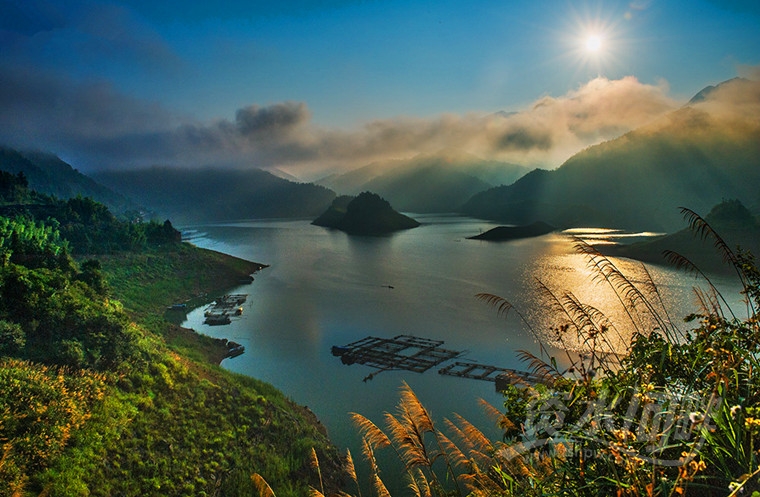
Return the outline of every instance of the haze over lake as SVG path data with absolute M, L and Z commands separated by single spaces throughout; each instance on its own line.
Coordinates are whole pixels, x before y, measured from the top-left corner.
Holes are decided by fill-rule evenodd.
M 454 216 L 415 216 L 423 226 L 386 237 L 356 237 L 310 225 L 308 221 L 259 220 L 186 227 L 185 235 L 193 244 L 271 265 L 256 275 L 253 283 L 230 291 L 249 294 L 242 316 L 227 326 L 203 325 L 203 307 L 191 311 L 183 325 L 212 336 L 228 338 L 245 345 L 246 354 L 223 362 L 225 368 L 272 383 L 298 403 L 310 407 L 329 430 L 330 437 L 339 448 L 350 447 L 358 460 L 359 435 L 350 422 L 348 412 L 358 412 L 382 425 L 382 412 L 394 410 L 402 381 L 407 381 L 438 421 L 456 412 L 484 428 L 490 424 L 476 401 L 481 397 L 498 407 L 502 398 L 495 392 L 494 383 L 439 375 L 436 366 L 423 374 L 401 371 L 382 372 L 369 381 L 361 381 L 374 370 L 362 365 L 347 366 L 331 354 L 332 345 L 344 345 L 368 336 L 389 337 L 405 334 L 445 341 L 444 348 L 464 351 L 463 360 L 505 367 L 524 369 L 515 352 L 523 348 L 538 355 L 538 348 L 530 331 L 515 312 L 505 318 L 474 296 L 483 291 L 507 298 L 540 335 L 557 323 L 549 298 L 538 290 L 538 279 L 558 294 L 570 290 L 583 301 L 607 311 L 618 322 L 625 322 L 608 287 L 594 281 L 583 256 L 576 253 L 569 233 L 559 233 L 503 243 L 479 242 L 465 238 L 496 226 L 489 222 Z M 699 282 L 692 277 L 660 265 L 648 267 L 662 294 L 672 318 L 679 321 L 696 308 L 691 287 Z M 638 262 L 618 261 L 634 282 L 645 281 Z M 614 234 L 600 230 L 576 230 L 572 233 L 600 241 L 614 239 Z M 731 279 L 717 279 L 731 301 L 738 302 L 738 288 Z

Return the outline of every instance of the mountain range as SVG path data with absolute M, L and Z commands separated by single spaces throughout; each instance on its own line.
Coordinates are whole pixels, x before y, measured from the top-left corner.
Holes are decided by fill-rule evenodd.
M 15 174 L 22 173 L 26 177 L 30 189 L 40 193 L 57 197 L 64 200 L 78 196 L 89 197 L 106 205 L 115 212 L 119 212 L 136 207 L 129 199 L 76 170 L 72 166 L 53 154 L 36 151 L 20 151 L 10 148 L 0 146 L 0 170 Z
M 474 195 L 461 210 L 467 215 L 516 224 L 526 224 L 540 220 L 558 226 L 610 226 L 619 228 L 657 230 L 671 232 L 684 227 L 678 207 L 683 206 L 704 214 L 725 198 L 739 199 L 756 214 L 760 205 L 760 116 L 752 111 L 760 106 L 760 83 L 737 79 L 704 90 L 689 104 L 648 125 L 630 132 L 616 139 L 590 147 L 572 157 L 556 170 L 534 170 L 511 185 L 496 187 Z
M 503 162 L 485 160 L 458 150 L 447 149 L 431 155 L 419 155 L 409 159 L 373 163 L 340 175 L 332 175 L 317 182 L 341 194 L 356 195 L 364 191 L 374 192 L 386 199 L 397 209 L 401 211 L 418 213 L 449 212 L 456 211 L 470 198 L 475 194 L 492 187 L 512 183 L 531 170 L 527 167 Z
M 98 182 L 118 190 L 125 195 L 179 224 L 258 218 L 302 218 L 314 218 L 323 212 L 336 196 L 334 192 L 322 186 L 289 181 L 259 169 L 227 169 L 207 168 L 193 169 L 162 167 L 154 167 L 146 169 L 102 171 L 92 175 Z
M 599 226 L 627 229 L 674 232 L 685 226 L 678 208 L 682 206 L 703 214 L 725 199 L 738 199 L 756 216 L 760 207 L 760 82 L 735 79 L 702 90 L 684 106 L 645 126 L 577 153 L 555 170 L 529 169 L 523 166 L 486 160 L 453 149 L 401 160 L 372 163 L 342 174 L 322 178 L 317 184 L 301 183 L 257 169 L 200 169 L 156 167 L 133 170 L 105 170 L 85 176 L 55 155 L 0 147 L 0 170 L 25 174 L 32 189 L 57 197 L 89 196 L 119 211 L 139 205 L 179 224 L 249 218 L 287 217 L 316 218 L 329 207 L 337 195 L 355 195 L 365 191 L 376 193 L 404 213 L 454 212 L 515 225 L 527 225 L 540 220 L 558 227 Z

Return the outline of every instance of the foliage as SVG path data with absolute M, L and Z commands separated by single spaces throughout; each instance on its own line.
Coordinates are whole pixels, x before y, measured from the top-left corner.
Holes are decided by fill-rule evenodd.
M 85 371 L 74 372 L 11 359 L 2 359 L 0 363 L 0 411 L 2 415 L 0 427 L 0 438 L 5 452 L 0 469 L 0 492 L 5 495 L 4 487 L 12 493 L 22 488 L 28 475 L 39 471 L 62 454 L 73 433 L 84 425 L 91 415 L 93 406 L 102 399 L 105 392 L 105 376 Z
M 120 220 L 109 211 L 107 207 L 89 198 L 76 197 L 63 202 L 59 202 L 53 214 L 58 223 L 62 236 L 71 242 L 74 254 L 105 254 L 114 252 L 142 250 L 150 246 L 178 243 L 181 239 L 180 233 L 174 229 L 168 220 L 161 224 L 151 221 L 147 223 L 137 223 Z
M 0 171 L 0 204 L 13 204 L 22 203 L 30 200 L 31 196 L 28 190 L 28 182 L 26 176 L 21 172 L 15 175 L 5 171 Z
M 324 467 L 337 467 L 338 456 L 310 412 L 295 406 L 271 386 L 229 373 L 207 363 L 195 361 L 170 350 L 160 333 L 172 326 L 161 319 L 165 307 L 175 300 L 226 287 L 263 266 L 181 244 L 171 223 L 134 225 L 117 221 L 106 209 L 90 200 L 78 198 L 62 204 L 39 206 L 36 212 L 0 221 L 0 339 L 0 495 L 48 494 L 53 495 L 251 495 L 255 486 L 249 475 L 263 474 L 280 494 L 304 496 L 309 492 L 306 478 L 316 457 Z M 205 339 L 185 329 L 182 350 L 203 362 Z M 98 258 L 73 260 L 68 251 L 71 246 L 112 253 Z M 127 311 L 114 297 L 128 299 Z M 35 220 L 32 214 L 45 216 L 45 221 Z M 336 471 L 326 471 L 330 483 Z M 68 237 L 84 238 L 73 243 Z
M 0 170 L 0 204 L 11 204 L 0 210 L 5 219 L 2 232 L 16 232 L 22 236 L 23 247 L 11 246 L 17 254 L 26 253 L 38 240 L 40 236 L 48 237 L 55 231 L 61 239 L 66 240 L 66 251 L 75 254 L 103 254 L 125 251 L 143 250 L 147 248 L 178 244 L 181 240 L 181 235 L 167 219 L 164 223 L 142 222 L 138 218 L 120 219 L 112 214 L 106 206 L 88 197 L 78 196 L 64 200 L 45 196 L 28 189 L 28 183 L 22 172 L 15 176 Z M 14 226 L 21 222 L 30 225 L 28 234 Z M 41 235 L 37 233 L 44 230 L 50 232 Z M 12 242 L 0 240 L 6 246 Z M 15 224 L 9 228 L 8 223 Z
M 5 267 L 9 263 L 19 264 L 32 268 L 39 268 L 43 267 L 52 269 L 57 268 L 67 270 L 71 268 L 71 262 L 68 258 L 69 243 L 61 237 L 60 232 L 55 229 L 55 225 L 51 225 L 35 221 L 26 217 L 17 217 L 12 219 L 0 217 L 0 259 Z

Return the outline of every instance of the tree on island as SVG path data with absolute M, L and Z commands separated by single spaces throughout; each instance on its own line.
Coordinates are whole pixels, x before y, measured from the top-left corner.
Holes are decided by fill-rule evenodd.
M 314 225 L 338 229 L 350 234 L 365 235 L 379 235 L 417 227 L 420 223 L 415 220 L 396 211 L 391 207 L 390 203 L 375 193 L 364 192 L 354 198 L 343 196 L 335 199 L 329 209 L 313 222 Z

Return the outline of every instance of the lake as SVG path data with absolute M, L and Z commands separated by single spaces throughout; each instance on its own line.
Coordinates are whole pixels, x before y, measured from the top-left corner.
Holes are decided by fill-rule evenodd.
M 606 285 L 595 282 L 585 259 L 575 250 L 571 234 L 596 243 L 612 243 L 619 237 L 648 237 L 650 233 L 631 234 L 590 228 L 501 243 L 466 240 L 497 225 L 492 223 L 459 216 L 425 215 L 413 216 L 422 223 L 420 227 L 384 237 L 357 237 L 315 226 L 304 220 L 257 220 L 184 227 L 184 237 L 195 245 L 270 265 L 255 275 L 255 282 L 229 291 L 249 294 L 241 316 L 225 327 L 204 325 L 203 307 L 191 311 L 183 325 L 215 337 L 227 338 L 246 346 L 244 355 L 223 361 L 224 368 L 269 382 L 298 403 L 309 407 L 326 426 L 334 443 L 341 449 L 350 448 L 357 463 L 360 459 L 359 436 L 348 415 L 357 411 L 383 427 L 383 412 L 395 410 L 400 385 L 407 381 L 438 422 L 456 412 L 496 437 L 500 436 L 476 401 L 481 398 L 500 408 L 502 400 L 491 382 L 439 375 L 435 367 L 422 374 L 404 371 L 384 371 L 369 381 L 362 380 L 375 370 L 363 365 L 345 365 L 330 352 L 333 345 L 344 345 L 369 336 L 382 337 L 409 335 L 444 341 L 444 348 L 463 351 L 462 360 L 524 370 L 516 352 L 522 349 L 539 354 L 535 336 L 546 337 L 550 326 L 558 322 L 548 294 L 539 289 L 539 280 L 557 295 L 569 290 L 582 301 L 604 310 L 616 322 L 626 324 L 615 297 Z M 679 320 L 696 308 L 692 288 L 699 280 L 666 267 L 649 265 L 649 270 L 672 317 Z M 516 311 L 505 317 L 474 296 L 482 292 L 498 295 L 512 303 Z M 646 281 L 638 262 L 619 261 L 619 265 L 634 282 Z M 717 279 L 720 286 L 734 303 L 738 301 L 738 287 L 731 279 Z

